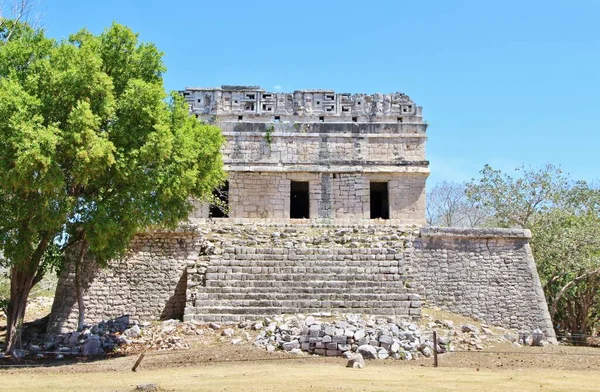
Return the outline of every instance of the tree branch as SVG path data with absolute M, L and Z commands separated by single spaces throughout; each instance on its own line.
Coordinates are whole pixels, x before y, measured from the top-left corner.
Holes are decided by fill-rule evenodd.
M 557 294 L 554 299 L 552 303 L 550 315 L 552 319 L 556 313 L 559 300 L 562 298 L 568 289 L 580 281 L 587 278 L 591 277 L 595 275 L 600 275 L 600 268 L 595 270 L 587 272 L 581 275 L 576 277 L 565 285 Z

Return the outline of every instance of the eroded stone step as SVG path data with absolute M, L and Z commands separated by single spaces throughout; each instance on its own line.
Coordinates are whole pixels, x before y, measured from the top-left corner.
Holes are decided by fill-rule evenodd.
M 366 264 L 372 266 L 386 266 L 399 265 L 404 263 L 404 259 L 382 259 L 352 258 L 352 259 L 336 257 L 334 256 L 329 257 L 325 257 L 305 259 L 292 259 L 284 257 L 273 259 L 253 258 L 255 259 L 210 259 L 211 266 L 220 267 L 233 267 L 238 266 L 247 267 L 272 267 L 280 265 L 291 266 L 313 266 L 317 265 L 330 266 L 336 266 L 361 267 Z
M 413 289 L 409 289 L 400 284 L 380 286 L 356 287 L 349 286 L 343 281 L 344 285 L 328 287 L 314 287 L 307 285 L 302 286 L 292 285 L 277 287 L 277 290 L 273 290 L 273 286 L 259 287 L 240 286 L 208 287 L 199 287 L 196 292 L 199 294 L 216 295 L 233 293 L 241 295 L 247 295 L 251 294 L 264 295 L 275 293 L 287 295 L 300 295 L 303 293 L 309 294 L 330 295 L 347 295 L 345 294 L 358 295 L 371 294 L 375 293 L 381 295 L 410 295 L 412 299 L 418 298 Z
M 303 247 L 291 247 L 277 246 L 261 247 L 256 245 L 248 246 L 229 246 L 225 245 L 221 247 L 223 255 L 231 254 L 238 255 L 250 255 L 254 254 L 273 255 L 282 255 L 286 254 L 303 255 L 366 255 L 395 254 L 399 253 L 398 249 L 394 246 L 384 247 L 371 247 L 367 246 L 361 247 L 336 247 L 328 244 L 323 247 L 315 247 L 311 246 Z
M 257 280 L 244 280 L 222 279 L 220 280 L 207 280 L 206 287 L 266 287 L 279 288 L 292 285 L 295 287 L 303 287 L 301 286 L 316 288 L 322 287 L 341 288 L 363 288 L 376 289 L 384 287 L 395 288 L 403 288 L 407 279 L 389 280 L 346 280 L 342 281 L 334 280 L 303 280 L 299 279 L 289 280 L 277 280 L 273 279 Z
M 403 274 L 407 273 L 406 269 L 399 268 L 397 264 L 388 266 L 374 266 L 364 265 L 359 267 L 337 266 L 328 266 L 322 265 L 310 266 L 296 265 L 292 266 L 278 265 L 269 267 L 263 266 L 222 266 L 218 267 L 212 266 L 208 268 L 207 274 L 222 273 L 231 274 L 233 273 L 244 274 L 335 274 L 357 275 L 360 274 Z
M 291 300 L 295 299 L 310 300 L 350 301 L 398 301 L 419 300 L 418 296 L 405 293 L 371 293 L 345 293 L 337 291 L 326 293 L 320 291 L 318 292 L 311 291 L 309 292 L 291 291 L 285 292 L 225 292 L 199 292 L 195 294 L 195 301 L 236 300 Z
M 333 255 L 329 254 L 325 255 L 276 255 L 252 254 L 250 255 L 232 255 L 212 256 L 210 260 L 214 265 L 236 265 L 239 263 L 256 263 L 291 262 L 316 263 L 340 263 L 344 262 L 349 263 L 370 262 L 375 263 L 382 262 L 393 262 L 391 261 L 402 262 L 405 258 L 405 254 L 369 255 Z
M 199 307 L 186 309 L 187 314 L 227 314 L 252 315 L 268 315 L 287 314 L 304 313 L 323 312 L 325 311 L 335 313 L 351 313 L 404 316 L 419 316 L 421 312 L 421 308 L 395 307 L 368 307 L 364 306 L 358 307 L 269 307 L 236 307 L 222 306 L 220 307 Z
M 195 305 L 195 309 L 211 309 L 225 307 L 248 307 L 253 308 L 257 307 L 280 308 L 368 308 L 372 309 L 379 308 L 394 308 L 398 309 L 409 308 L 417 308 L 421 305 L 420 301 L 394 301 L 372 300 L 351 300 L 309 299 L 300 298 L 296 299 L 287 299 L 283 300 L 277 299 L 258 299 L 248 300 L 244 299 L 236 300 L 196 300 Z
M 232 323 L 237 323 L 248 320 L 252 321 L 278 315 L 278 313 L 269 313 L 265 314 L 244 315 L 236 314 L 188 314 L 184 315 L 184 321 L 189 321 L 194 320 L 198 322 L 203 322 L 207 323 L 212 322 L 225 323 L 223 324 Z M 417 319 L 421 316 L 419 311 L 419 315 L 397 315 L 398 318 L 410 320 L 411 319 Z M 324 310 L 316 310 L 313 312 L 306 312 L 306 314 L 322 312 Z M 347 310 L 345 310 L 339 314 L 354 313 Z M 371 314 L 375 316 L 389 316 L 375 313 Z
M 327 281 L 331 280 L 346 281 L 366 280 L 367 278 L 374 282 L 381 281 L 404 281 L 408 276 L 396 273 L 388 273 L 386 274 L 374 272 L 371 275 L 367 273 L 362 274 L 342 273 L 252 273 L 235 273 L 206 273 L 206 281 L 229 280 L 263 281 L 267 280 L 278 281 Z

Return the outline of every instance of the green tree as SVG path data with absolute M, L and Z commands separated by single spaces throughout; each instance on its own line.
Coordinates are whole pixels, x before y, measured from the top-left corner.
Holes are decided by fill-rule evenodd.
M 495 222 L 502 227 L 520 227 L 532 230 L 532 248 L 552 318 L 559 331 L 570 332 L 575 339 L 591 332 L 600 318 L 600 190 L 584 182 L 573 182 L 558 167 L 547 165 L 539 169 L 518 168 L 518 176 L 507 175 L 486 165 L 481 172 L 481 178 L 467 183 L 467 194 L 472 203 L 490 208 Z
M 528 228 L 536 214 L 546 210 L 557 202 L 568 187 L 568 179 L 559 167 L 549 164 L 540 169 L 521 167 L 515 169 L 516 175 L 512 176 L 495 169 L 486 164 L 480 173 L 482 177 L 478 180 L 474 179 L 466 185 L 466 192 L 469 199 L 475 206 L 492 209 L 496 226 L 503 227 L 513 227 Z
M 19 22 L 5 20 L 0 27 L 0 245 L 10 266 L 11 291 L 8 309 L 8 327 L 5 351 L 10 352 L 17 347 L 28 294 L 47 269 L 45 261 L 48 248 L 57 243 L 64 248 L 78 249 L 78 260 L 83 261 L 89 253 L 100 264 L 123 253 L 134 233 L 146 228 L 176 226 L 193 209 L 189 197 L 204 198 L 224 180 L 220 150 L 224 140 L 218 128 L 200 123 L 189 114 L 187 105 L 179 95 L 164 91 L 162 54 L 152 43 L 139 43 L 138 36 L 126 27 L 115 24 L 96 37 L 84 29 L 60 42 L 45 37 L 44 33 Z
M 582 335 L 591 333 L 600 318 L 600 219 L 598 206 L 600 201 L 600 191 L 582 182 L 567 190 L 558 204 L 547 212 L 539 214 L 530 226 L 533 233 L 532 246 L 548 303 L 551 317 L 561 330 L 571 332 L 576 342 Z

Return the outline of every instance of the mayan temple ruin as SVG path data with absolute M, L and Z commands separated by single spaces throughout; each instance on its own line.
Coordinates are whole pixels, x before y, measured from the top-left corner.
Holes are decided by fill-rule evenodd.
M 422 108 L 403 93 L 381 94 L 350 94 L 324 90 L 299 90 L 292 93 L 269 92 L 254 86 L 223 86 L 219 88 L 188 88 L 181 92 L 198 120 L 217 125 L 227 140 L 222 152 L 229 181 L 214 194 L 221 201 L 216 205 L 198 203 L 196 211 L 178 230 L 139 233 L 132 242 L 128 254 L 102 270 L 92 264 L 85 272 L 86 321 L 92 322 L 128 314 L 134 320 L 177 318 L 202 321 L 233 322 L 278 314 L 321 312 L 357 313 L 419 318 L 424 301 L 498 326 L 544 330 L 548 336 L 555 336 L 529 244 L 529 230 L 434 228 L 425 227 L 425 200 L 429 163 L 426 158 L 427 124 L 422 118 Z M 77 307 L 72 268 L 62 272 L 50 323 L 51 331 L 71 330 L 77 323 Z
M 406 94 L 337 94 L 330 90 L 303 90 L 292 93 L 269 93 L 257 87 L 235 86 L 224 86 L 219 89 L 191 88 L 183 92 L 193 114 L 203 121 L 214 123 L 221 128 L 228 142 L 224 152 L 225 163 L 229 174 L 229 217 L 236 219 L 263 219 L 273 221 L 284 219 L 329 219 L 339 221 L 354 221 L 358 219 L 388 219 L 406 225 L 423 225 L 425 221 L 425 182 L 429 172 L 425 157 L 426 125 L 422 120 L 421 110 Z

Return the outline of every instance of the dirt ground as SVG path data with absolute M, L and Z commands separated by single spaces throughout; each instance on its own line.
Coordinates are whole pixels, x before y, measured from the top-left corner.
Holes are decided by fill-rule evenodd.
M 499 370 L 504 369 L 545 369 L 587 371 L 600 371 L 600 347 L 578 347 L 563 345 L 549 345 L 542 347 L 515 347 L 506 341 L 486 345 L 483 351 L 450 352 L 439 356 L 439 367 L 446 367 Z M 207 335 L 190 341 L 191 350 L 148 352 L 141 366 L 148 370 L 155 369 L 186 366 L 204 363 L 208 364 L 241 361 L 269 361 L 299 359 L 284 352 L 268 353 L 263 349 L 253 346 L 251 342 L 245 341 L 240 345 L 231 345 L 231 339 L 220 336 L 220 331 L 213 331 L 207 328 Z M 137 356 L 125 356 L 101 360 L 71 359 L 67 358 L 59 360 L 46 359 L 42 362 L 26 361 L 22 365 L 44 366 L 36 367 L 36 372 L 47 373 L 56 373 L 107 371 L 117 371 L 130 367 L 129 363 L 136 360 Z M 423 326 L 431 320 L 442 319 L 452 320 L 455 324 L 472 323 L 480 328 L 481 324 L 467 317 L 445 312 L 435 308 L 425 308 L 420 324 Z M 48 314 L 52 303 L 51 298 L 42 297 L 34 300 L 29 304 L 26 320 L 30 321 Z M 378 366 L 384 367 L 388 366 L 397 367 L 410 366 L 429 367 L 433 366 L 433 360 L 423 358 L 417 361 L 376 361 Z M 338 359 L 331 358 L 301 357 L 302 361 L 320 361 L 320 363 L 337 363 Z M 0 341 L 4 336 L 5 320 L 0 318 Z M 2 365 L 14 364 L 14 361 L 0 361 L 0 372 Z M 501 330 L 493 328 L 496 334 L 502 334 Z M 132 347 L 131 352 L 139 351 Z
M 207 335 L 191 341 L 191 350 L 147 352 L 136 373 L 130 370 L 139 355 L 118 356 L 94 360 L 65 358 L 60 360 L 46 359 L 42 362 L 0 360 L 0 391 L 59 391 L 63 390 L 92 391 L 132 391 L 140 384 L 155 383 L 164 391 L 186 391 L 191 390 L 214 391 L 277 391 L 281 390 L 292 391 L 314 390 L 318 391 L 355 390 L 399 391 L 419 388 L 432 391 L 539 391 L 600 391 L 600 348 L 551 345 L 540 347 L 515 347 L 507 342 L 490 344 L 483 351 L 451 352 L 439 356 L 439 368 L 434 368 L 432 358 L 413 361 L 368 361 L 365 370 L 345 369 L 345 359 L 308 356 L 297 357 L 283 352 L 268 353 L 246 341 L 239 345 L 231 345 L 231 338 L 220 337 L 220 331 L 207 331 Z M 474 322 L 470 319 L 428 308 L 423 318 L 422 325 L 432 320 L 452 318 L 455 323 Z M 48 311 L 47 301 L 40 301 L 39 307 L 34 304 L 29 318 L 41 316 Z
M 584 371 L 600 372 L 600 348 L 553 345 L 542 347 L 513 347 L 508 344 L 502 344 L 484 351 L 454 352 L 439 355 L 439 367 L 448 368 L 462 368 L 500 370 L 507 369 L 511 370 L 538 369 Z M 293 361 L 327 364 L 338 364 L 341 359 L 311 356 L 296 357 L 284 352 L 269 353 L 248 343 L 240 345 L 233 345 L 224 339 L 219 338 L 212 341 L 197 342 L 190 350 L 155 352 L 147 352 L 139 369 L 150 370 L 222 363 L 245 362 L 273 362 L 282 363 Z M 47 360 L 43 362 L 20 362 L 25 366 L 29 365 L 37 367 L 22 371 L 39 373 L 106 372 L 129 370 L 138 357 L 136 354 L 100 360 L 66 359 L 56 360 Z M 377 360 L 368 362 L 379 367 L 433 367 L 433 358 L 424 358 L 414 361 Z M 20 363 L 12 361 L 2 363 L 3 365 Z
M 120 358 L 106 361 L 30 369 L 12 369 L 0 371 L 0 391 L 134 391 L 140 384 L 155 384 L 163 391 L 308 391 L 410 391 L 414 390 L 441 391 L 483 391 L 489 392 L 504 391 L 597 391 L 600 384 L 600 371 L 557 370 L 548 368 L 540 369 L 517 367 L 500 369 L 452 367 L 449 360 L 443 362 L 442 367 L 434 368 L 423 362 L 368 361 L 365 369 L 349 369 L 342 358 L 298 358 L 271 360 L 233 361 L 212 359 L 204 362 L 196 362 L 188 355 L 166 355 L 150 357 L 143 361 L 137 372 L 131 372 L 130 367 L 135 361 L 135 357 Z

